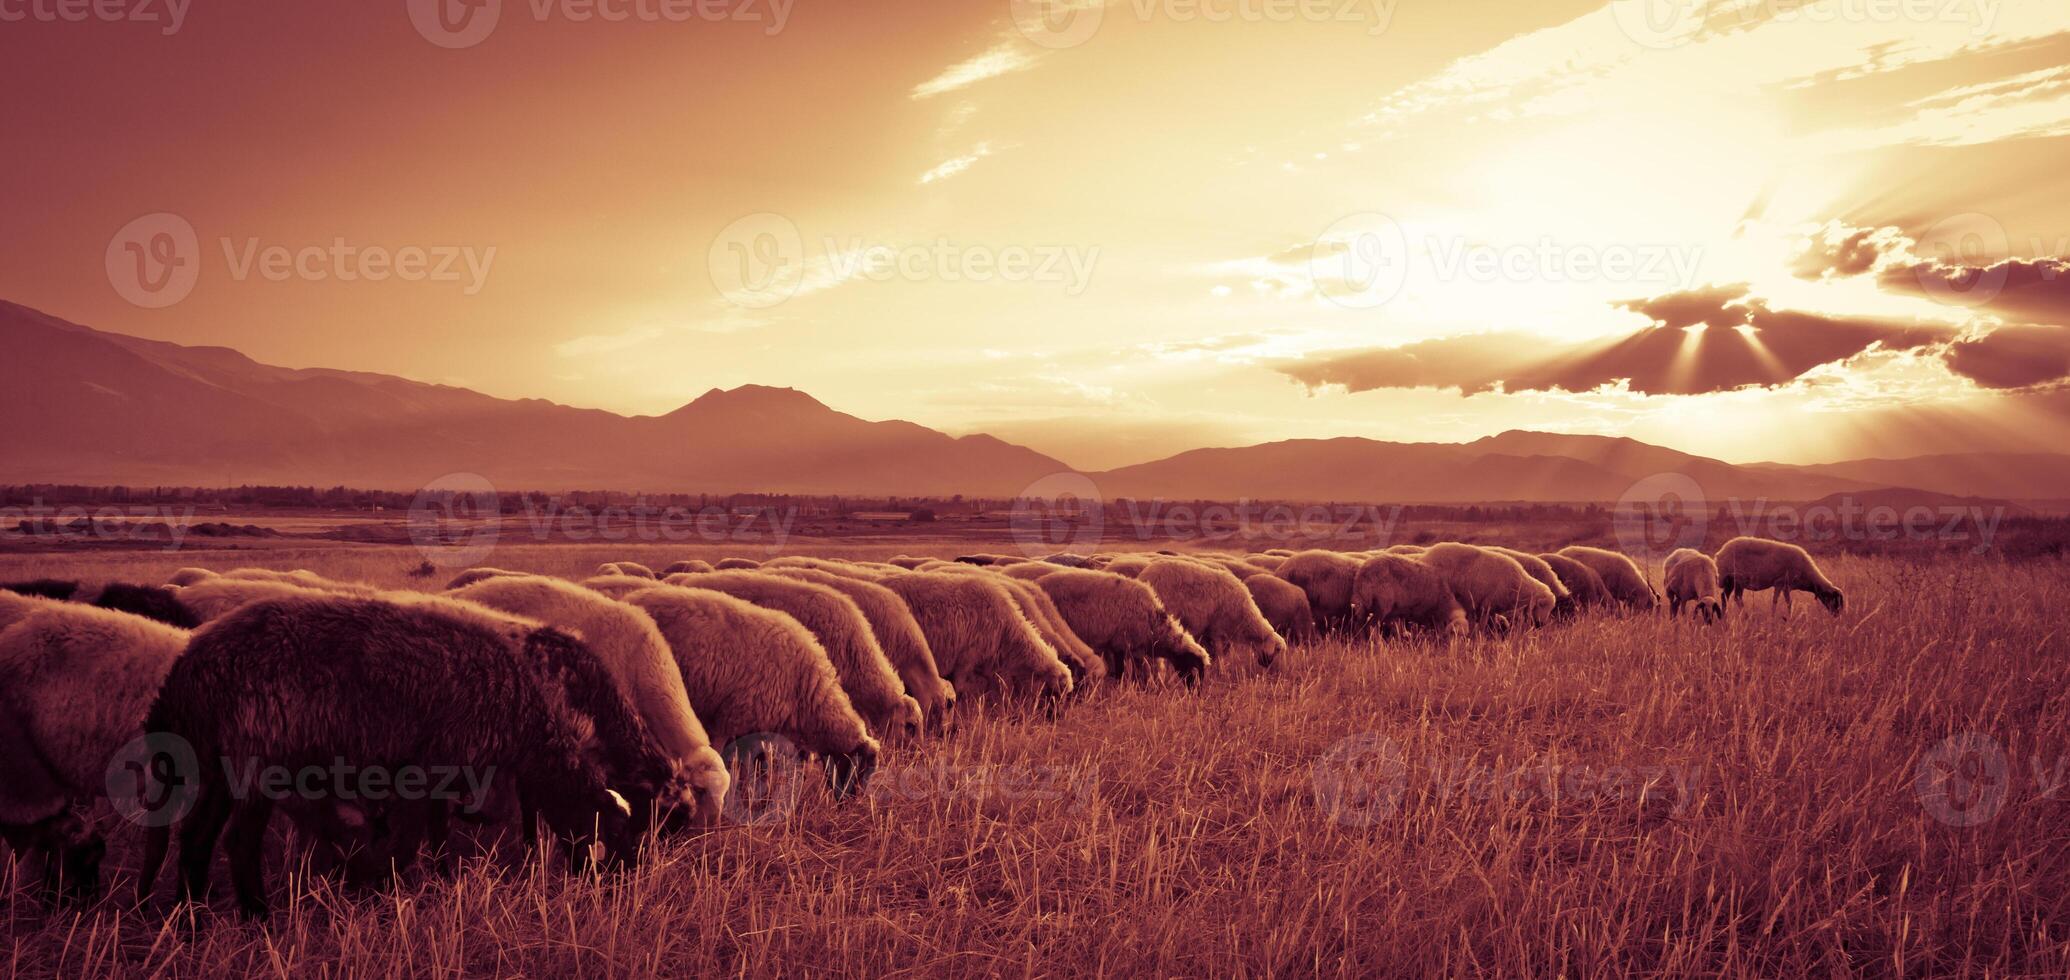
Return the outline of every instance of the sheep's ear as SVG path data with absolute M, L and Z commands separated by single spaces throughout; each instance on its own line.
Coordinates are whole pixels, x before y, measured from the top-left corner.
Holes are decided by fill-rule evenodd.
M 606 793 L 612 803 L 623 816 L 630 817 L 632 812 L 629 802 L 619 793 L 615 790 L 607 788 Z

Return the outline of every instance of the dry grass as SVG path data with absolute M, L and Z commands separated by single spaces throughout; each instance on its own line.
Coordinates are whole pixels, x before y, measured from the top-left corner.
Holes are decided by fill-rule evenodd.
M 0 959 L 15 974 L 263 972 L 578 974 L 800 973 L 1245 975 L 1493 973 L 1505 975 L 2070 974 L 2070 786 L 2070 668 L 2063 631 L 2070 572 L 2063 564 L 1930 566 L 1844 557 L 1827 568 L 1849 591 L 1849 615 L 1837 622 L 1807 603 L 1787 622 L 1768 616 L 1765 597 L 1719 629 L 1656 618 L 1595 621 L 1447 652 L 1424 646 L 1319 645 L 1296 651 L 1275 673 L 1227 669 L 1196 696 L 1163 687 L 1099 689 L 1055 721 L 994 712 L 887 762 L 867 800 L 838 807 L 809 795 L 786 820 L 664 842 L 638 872 L 603 879 L 495 870 L 483 862 L 387 896 L 349 900 L 323 883 L 275 881 L 276 917 L 261 929 L 220 910 L 172 920 L 116 905 L 53 914 L 12 881 L 0 917 L 12 946 Z M 1922 802 L 1916 774 L 1944 737 L 1973 731 L 2002 744 L 2008 794 L 1996 814 L 1968 828 L 1939 821 Z M 269 564 L 401 583 L 402 552 L 269 553 Z M 7 561 L 4 577 L 163 573 L 195 557 L 96 556 L 94 566 Z M 569 573 L 638 549 L 554 549 L 496 556 L 494 563 Z M 1612 766 L 1631 776 L 1605 788 Z

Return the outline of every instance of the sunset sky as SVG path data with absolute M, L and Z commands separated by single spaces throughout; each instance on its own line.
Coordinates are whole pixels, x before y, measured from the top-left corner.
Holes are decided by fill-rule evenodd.
M 0 296 L 100 329 L 241 351 L 266 363 L 370 370 L 636 415 L 667 412 L 714 386 L 792 385 L 852 414 L 998 435 L 1095 469 L 1199 447 L 1336 435 L 1456 442 L 1512 428 L 1618 434 L 1734 460 L 1811 461 L 1980 449 L 2062 449 L 2070 428 L 2070 5 L 2060 0 L 1867 0 L 1706 4 L 1684 0 L 1144 0 L 680 3 L 663 0 L 509 0 L 470 12 L 431 1 L 125 0 L 142 20 L 66 22 L 54 0 L 0 0 Z M 163 213 L 193 228 L 191 293 L 138 298 L 123 235 L 164 229 Z M 367 276 L 366 248 L 425 253 L 425 275 Z M 269 278 L 264 254 L 312 246 L 325 254 Z

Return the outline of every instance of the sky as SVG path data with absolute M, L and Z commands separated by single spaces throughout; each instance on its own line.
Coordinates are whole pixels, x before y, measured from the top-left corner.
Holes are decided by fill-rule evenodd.
M 796 386 L 843 412 L 1005 437 L 1092 470 L 1199 448 L 1331 435 L 1456 442 L 1515 428 L 1622 435 L 1729 460 L 1801 462 L 1984 449 L 2059 450 L 2070 437 L 2070 5 L 2058 0 L 1533 0 L 857 0 L 306 0 L 0 0 L 0 296 L 100 330 L 239 350 L 264 363 L 368 370 L 630 414 L 663 414 L 715 386 Z

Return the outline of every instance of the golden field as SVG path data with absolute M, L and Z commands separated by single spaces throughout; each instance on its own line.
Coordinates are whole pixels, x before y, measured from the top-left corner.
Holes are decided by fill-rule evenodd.
M 1808 601 L 1780 620 L 1761 594 L 1719 627 L 1660 617 L 1590 620 L 1448 650 L 1427 644 L 1330 641 L 1298 648 L 1272 671 L 1224 663 L 1200 691 L 1110 684 L 1089 690 L 1055 719 L 968 704 L 949 735 L 892 748 L 865 797 L 837 807 L 815 789 L 781 818 L 659 842 L 636 872 L 574 879 L 538 863 L 514 872 L 480 859 L 383 895 L 348 896 L 326 881 L 272 873 L 276 914 L 265 927 L 238 920 L 227 899 L 199 912 L 129 908 L 135 831 L 114 829 L 107 900 L 81 911 L 46 908 L 24 870 L 5 880 L 1 964 L 12 975 L 281 973 L 578 975 L 859 973 L 914 976 L 1121 973 L 1192 975 L 2063 975 L 2070 972 L 2070 647 L 2070 565 L 1840 556 L 1821 559 L 1849 600 L 1837 621 Z M 51 576 L 159 581 L 175 567 L 249 562 L 399 586 L 435 589 L 447 576 L 409 577 L 418 555 L 405 547 L 276 548 L 255 554 L 129 552 L 0 558 L 0 580 Z M 575 576 L 606 559 L 713 557 L 726 549 L 559 545 L 503 548 L 484 563 Z M 859 543 L 815 552 L 872 558 L 912 549 Z

